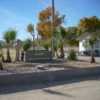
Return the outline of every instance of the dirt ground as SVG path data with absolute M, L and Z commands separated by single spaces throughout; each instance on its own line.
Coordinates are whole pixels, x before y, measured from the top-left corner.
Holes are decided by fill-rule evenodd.
M 87 68 L 100 67 L 100 63 L 91 64 L 88 60 L 86 61 L 81 61 L 83 60 L 77 61 L 68 61 L 66 60 L 63 62 L 57 63 L 59 62 L 55 63 L 57 62 L 53 63 L 27 63 L 23 62 L 13 63 L 7 63 L 3 64 L 4 69 L 5 70 L 1 71 L 0 72 L 1 75 L 7 73 L 23 73 L 36 72 L 51 71 L 62 70 L 67 69 L 65 70 L 69 69 L 67 70 L 71 69 L 82 68 Z

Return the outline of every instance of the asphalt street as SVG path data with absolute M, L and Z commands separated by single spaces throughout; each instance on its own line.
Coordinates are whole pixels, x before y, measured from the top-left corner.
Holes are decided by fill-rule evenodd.
M 65 82 L 61 84 L 57 85 L 53 85 L 53 84 L 50 86 L 45 87 L 43 84 L 43 86 L 41 85 L 31 86 L 33 85 L 28 85 L 23 88 L 23 86 L 20 86 L 18 91 L 15 90 L 19 87 L 8 88 L 5 87 L 5 89 L 0 89 L 0 100 L 100 100 L 100 77 L 98 78 L 89 79 L 85 80 L 73 81 L 69 82 Z M 12 90 L 12 91 L 7 90 L 9 89 Z

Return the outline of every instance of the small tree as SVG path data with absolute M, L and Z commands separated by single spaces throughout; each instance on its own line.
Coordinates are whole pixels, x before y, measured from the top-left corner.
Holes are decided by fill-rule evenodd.
M 77 37 L 77 27 L 70 27 L 66 29 L 66 38 L 65 36 L 66 40 L 66 44 L 69 46 L 70 46 L 71 49 L 69 50 L 68 59 L 71 60 L 76 60 L 77 59 L 77 55 L 75 50 L 74 47 L 77 47 L 79 43 L 79 41 L 77 39 L 78 35 Z
M 63 30 L 62 28 L 64 27 L 58 27 L 55 32 L 54 35 L 54 49 L 57 56 L 57 57 L 64 58 L 64 51 L 63 47 L 64 43 L 63 45 L 64 37 L 62 35 L 64 31 Z M 60 49 L 60 56 L 58 56 L 58 52 L 57 54 L 58 49 Z
M 31 46 L 31 40 L 28 39 L 24 41 L 23 45 L 23 49 L 26 53 L 27 49 L 28 51 Z
M 75 51 L 73 50 L 75 49 L 71 49 L 68 56 L 68 60 L 73 60 L 73 61 L 77 60 L 77 56 Z
M 100 40 L 100 19 L 95 16 L 91 16 L 93 17 L 89 17 L 83 18 L 81 19 L 78 27 L 82 35 L 83 34 L 86 32 L 88 32 L 88 33 L 90 36 L 89 43 L 91 47 L 91 63 L 95 63 L 94 49 L 94 45 L 98 39 L 99 38 Z
M 13 29 L 6 31 L 4 34 L 4 38 L 6 43 L 7 51 L 7 62 L 11 62 L 10 52 L 9 48 L 10 50 L 10 47 L 14 42 L 16 38 L 17 32 L 14 30 Z
M 91 63 L 95 63 L 95 55 L 93 54 L 95 54 L 94 50 L 94 46 L 97 41 L 98 40 L 94 37 L 92 38 L 91 36 L 91 38 L 84 42 L 84 44 L 83 44 L 85 48 L 91 48 L 91 53 L 90 51 L 91 55 Z

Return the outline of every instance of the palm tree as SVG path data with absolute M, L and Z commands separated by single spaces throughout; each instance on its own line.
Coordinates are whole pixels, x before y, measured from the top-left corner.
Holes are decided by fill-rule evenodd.
M 0 54 L 0 70 L 3 70 L 2 58 L 2 54 Z
M 53 43 L 54 41 L 53 46 L 54 52 L 56 55 L 56 57 L 64 58 L 64 50 L 63 46 L 64 48 L 63 44 L 64 46 L 64 41 L 66 33 L 65 28 L 63 27 L 60 27 L 56 28 L 56 30 L 53 36 L 54 36 L 54 38 Z M 60 57 L 57 52 L 59 48 L 60 50 Z
M 64 43 L 67 31 L 66 33 L 66 31 L 64 27 L 60 27 L 61 37 L 62 37 L 61 40 L 61 45 L 60 49 L 61 53 L 60 57 L 63 58 L 64 58 L 65 54 L 64 56 Z
M 22 45 L 22 41 L 18 39 L 16 42 L 16 61 L 17 61 L 21 60 L 19 58 L 20 53 L 20 49 Z
M 13 44 L 15 39 L 16 39 L 17 32 L 14 30 L 13 29 L 6 31 L 4 34 L 4 38 L 6 43 L 7 49 L 7 62 L 11 62 L 10 51 L 11 50 L 9 50 L 11 45 Z
M 30 32 L 30 34 L 32 35 L 33 41 L 34 42 L 34 39 L 35 39 L 35 34 L 34 34 L 34 25 L 30 24 L 27 26 L 27 31 Z M 34 45 L 33 45 L 33 49 L 34 49 Z M 32 43 L 33 44 L 33 43 Z
M 2 52 L 2 44 L 0 42 L 0 70 L 3 70 L 2 58 L 3 57 Z

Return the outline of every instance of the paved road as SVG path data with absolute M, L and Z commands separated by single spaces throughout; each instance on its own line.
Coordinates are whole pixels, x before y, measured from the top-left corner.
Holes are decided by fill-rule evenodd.
M 18 91 L 11 92 L 5 93 L 1 92 L 0 96 L 0 100 L 100 100 L 100 77 L 98 78 L 93 78 L 95 79 L 81 81 L 71 82 L 67 83 L 54 86 L 52 85 L 51 87 L 47 87 L 39 89 L 33 89 L 29 87 L 31 87 L 30 85 L 25 87 L 26 89 L 27 90 L 22 89 L 22 90 L 18 92 Z M 4 90 L 7 91 L 7 88 Z M 20 89 L 22 88 L 21 86 Z M 16 86 L 15 88 L 17 88 Z M 3 89 L 2 91 L 4 91 Z

